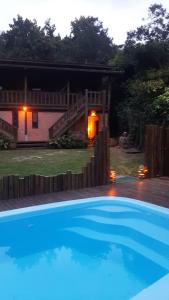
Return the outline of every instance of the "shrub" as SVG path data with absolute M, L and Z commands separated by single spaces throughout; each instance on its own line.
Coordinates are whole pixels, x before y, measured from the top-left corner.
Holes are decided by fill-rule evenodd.
M 79 139 L 76 138 L 70 135 L 63 135 L 63 136 L 56 138 L 52 138 L 49 142 L 49 146 L 50 148 L 61 149 L 73 149 L 84 148 L 86 147 L 86 143 L 83 140 Z
M 0 150 L 5 150 L 9 149 L 10 141 L 11 140 L 7 137 L 3 135 L 0 135 Z

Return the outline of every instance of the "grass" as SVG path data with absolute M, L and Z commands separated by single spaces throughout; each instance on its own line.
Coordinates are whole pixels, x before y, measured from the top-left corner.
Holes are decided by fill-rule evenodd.
M 117 171 L 117 175 L 122 175 L 137 176 L 139 165 L 144 164 L 144 154 L 142 153 L 132 154 L 128 154 L 123 151 L 119 148 L 117 147 L 113 147 L 115 148 L 111 148 L 110 153 L 110 160 L 111 168 Z
M 85 149 L 73 150 L 68 150 L 34 149 L 16 149 L 18 150 L 6 151 L 0 151 L 0 176 L 16 174 L 14 175 L 27 175 L 31 174 L 52 175 L 63 173 L 68 170 L 71 170 L 75 172 L 79 172 L 89 159 L 93 153 L 92 149 L 84 150 Z M 137 173 L 138 166 L 143 163 L 143 154 L 127 154 L 123 152 L 117 148 L 111 148 L 111 167 L 116 170 L 118 175 L 131 175 L 135 176 Z

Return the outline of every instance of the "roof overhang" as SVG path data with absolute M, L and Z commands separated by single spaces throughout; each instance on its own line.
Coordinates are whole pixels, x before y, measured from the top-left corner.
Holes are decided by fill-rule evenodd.
M 46 70 L 63 71 L 74 72 L 95 73 L 99 74 L 97 73 L 108 75 L 112 75 L 121 74 L 124 72 L 120 71 L 116 71 L 110 66 L 105 65 L 85 64 L 69 63 L 65 63 L 57 62 L 59 63 L 54 63 L 43 61 L 44 62 L 38 61 L 38 62 L 33 61 L 15 60 L 0 59 L 0 68 L 22 70 Z

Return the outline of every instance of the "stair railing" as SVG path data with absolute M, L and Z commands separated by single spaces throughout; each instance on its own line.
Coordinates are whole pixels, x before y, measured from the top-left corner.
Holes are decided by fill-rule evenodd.
M 8 136 L 9 136 L 15 139 L 16 141 L 17 139 L 17 128 L 12 125 L 11 124 L 7 122 L 3 119 L 0 118 L 0 130 L 5 134 Z
M 77 102 L 73 103 L 69 108 L 61 117 L 60 119 L 55 122 L 53 126 L 49 128 L 49 137 L 51 138 L 58 135 L 68 124 L 72 122 L 72 121 L 82 109 L 84 110 L 85 103 L 84 98 L 79 98 Z

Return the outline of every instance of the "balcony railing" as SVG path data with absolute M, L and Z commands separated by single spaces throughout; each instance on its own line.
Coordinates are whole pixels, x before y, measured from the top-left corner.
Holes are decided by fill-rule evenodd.
M 0 107 L 15 107 L 25 105 L 25 104 L 32 106 L 39 107 L 46 107 L 61 108 L 66 109 L 71 105 L 75 103 L 81 98 L 83 94 L 75 93 L 70 93 L 69 95 L 66 93 L 55 92 L 35 91 L 28 91 L 26 95 L 26 103 L 25 102 L 25 95 L 24 91 L 20 90 L 4 90 L 0 91 Z M 106 96 L 104 99 L 103 94 L 103 92 L 95 91 L 88 91 L 87 97 L 88 99 L 88 105 L 99 106 L 103 106 L 103 105 L 107 106 L 108 102 Z

